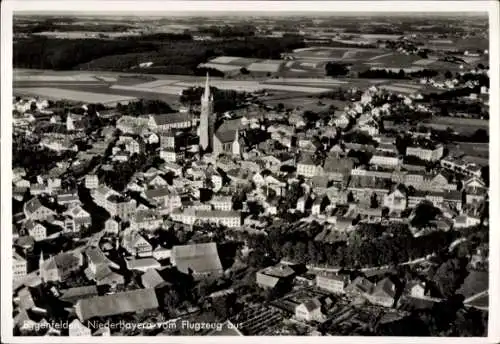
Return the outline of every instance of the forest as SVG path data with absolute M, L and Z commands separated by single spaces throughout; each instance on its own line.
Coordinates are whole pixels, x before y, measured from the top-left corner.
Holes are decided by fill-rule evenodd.
M 61 39 L 37 37 L 17 40 L 13 48 L 14 68 L 52 69 L 57 70 L 98 70 L 121 71 L 138 70 L 137 66 L 144 62 L 153 62 L 153 66 L 149 68 L 140 68 L 142 73 L 153 73 L 194 75 L 199 64 L 217 56 L 225 55 L 265 59 L 280 59 L 281 53 L 306 46 L 301 38 L 294 36 L 287 36 L 280 38 L 257 37 L 231 38 L 221 41 L 192 41 L 188 35 L 182 40 L 163 35 L 157 36 L 145 36 L 111 40 L 97 39 Z

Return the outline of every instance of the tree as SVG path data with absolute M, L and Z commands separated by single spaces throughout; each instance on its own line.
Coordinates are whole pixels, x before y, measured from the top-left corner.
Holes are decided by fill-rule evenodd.
M 247 68 L 243 67 L 240 69 L 240 73 L 243 75 L 247 75 L 250 74 L 250 73 Z
M 379 204 L 378 198 L 376 193 L 373 193 L 370 199 L 370 207 L 373 208 L 378 208 Z
M 451 79 L 453 77 L 452 73 L 448 70 L 444 73 L 444 77 L 447 79 Z
M 340 76 L 344 76 L 349 73 L 349 69 L 346 64 L 333 62 L 328 62 L 325 66 L 325 71 L 327 76 L 331 76 L 333 77 Z
M 349 191 L 349 192 L 347 196 L 347 201 L 348 203 L 352 203 L 356 200 L 354 200 L 354 196 L 352 192 L 353 191 Z
M 466 260 L 454 258 L 447 261 L 440 266 L 437 270 L 434 276 L 433 280 L 438 288 L 440 292 L 443 297 L 448 297 L 452 296 L 459 287 L 462 282 L 464 278 L 466 264 Z
M 414 216 L 411 221 L 411 225 L 420 228 L 428 225 L 430 221 L 434 220 L 441 212 L 438 208 L 434 207 L 432 203 L 428 201 L 422 201 L 415 209 Z

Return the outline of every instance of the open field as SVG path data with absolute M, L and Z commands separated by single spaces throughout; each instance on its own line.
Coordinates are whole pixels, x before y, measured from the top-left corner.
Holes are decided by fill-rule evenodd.
M 18 88 L 14 89 L 14 94 L 29 96 L 37 96 L 49 99 L 61 99 L 79 102 L 90 103 L 101 103 L 128 102 L 137 99 L 136 97 L 118 95 L 114 95 L 81 91 L 58 88 L 44 87 L 38 87 L 36 88 Z
M 436 116 L 431 120 L 435 123 L 439 124 L 454 125 L 476 127 L 476 129 L 482 128 L 483 129 L 488 129 L 489 127 L 489 122 L 490 121 L 486 120 L 467 118 L 445 117 L 440 116 Z
M 356 61 L 365 60 L 388 53 L 388 50 L 380 49 L 359 48 L 323 47 L 313 47 L 294 50 L 292 55 L 297 59 L 319 60 L 326 61 L 336 60 L 347 61 Z
M 159 99 L 172 104 L 178 101 L 179 94 L 184 89 L 190 87 L 203 87 L 205 80 L 204 76 L 155 75 L 147 75 L 103 72 L 82 72 L 78 71 L 66 72 L 44 71 L 36 70 L 31 74 L 45 77 L 28 80 L 24 79 L 14 80 L 14 91 L 18 94 L 29 91 L 30 95 L 35 95 L 59 98 L 69 97 L 79 101 L 112 102 L 118 99 L 126 100 L 130 98 Z M 266 89 L 274 95 L 278 94 L 280 99 L 288 99 L 299 94 L 313 95 L 318 94 L 342 87 L 349 88 L 353 87 L 364 89 L 374 85 L 385 87 L 396 92 L 411 93 L 417 90 L 423 92 L 429 87 L 399 80 L 371 79 L 363 79 L 311 77 L 309 73 L 307 78 L 290 77 L 275 79 L 228 80 L 214 77 L 210 79 L 211 85 L 220 89 L 230 89 L 249 92 Z M 91 77 L 90 81 L 73 81 L 83 75 Z M 117 82 L 105 82 L 99 77 L 116 78 Z M 15 75 L 28 75 L 31 71 L 24 70 L 20 72 L 16 71 Z M 71 93 L 65 94 L 64 89 Z M 36 91 L 37 87 L 42 89 Z

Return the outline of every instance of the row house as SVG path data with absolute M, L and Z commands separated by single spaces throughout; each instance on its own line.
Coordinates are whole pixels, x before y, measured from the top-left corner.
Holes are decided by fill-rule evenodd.
M 413 195 L 408 195 L 408 206 L 412 208 L 416 207 L 420 203 L 425 200 L 430 201 L 436 207 L 440 208 L 445 205 L 449 206 L 452 209 L 462 210 L 462 193 L 458 191 L 430 191 L 426 192 L 417 190 Z
M 223 225 L 230 228 L 237 228 L 241 227 L 241 212 L 237 211 L 208 210 L 196 210 L 192 208 L 189 208 L 182 211 L 179 210 L 172 212 L 171 217 L 173 221 L 180 222 L 192 226 L 198 221 L 202 223 L 209 223 L 219 225 Z

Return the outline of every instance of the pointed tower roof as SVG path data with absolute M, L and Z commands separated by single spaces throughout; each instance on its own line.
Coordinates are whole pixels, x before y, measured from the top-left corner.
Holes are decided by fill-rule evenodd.
M 210 91 L 209 78 L 209 74 L 207 71 L 206 78 L 204 93 L 203 98 L 205 100 L 209 100 L 210 98 Z

